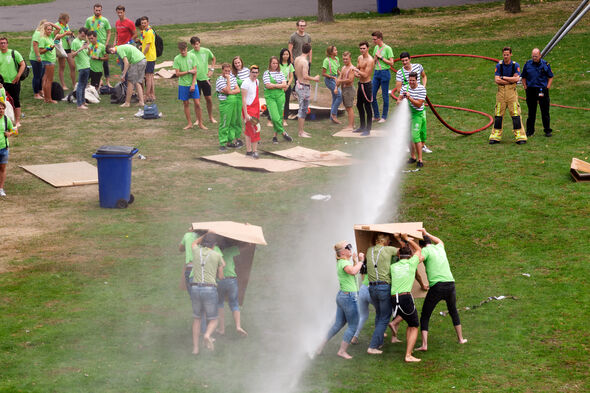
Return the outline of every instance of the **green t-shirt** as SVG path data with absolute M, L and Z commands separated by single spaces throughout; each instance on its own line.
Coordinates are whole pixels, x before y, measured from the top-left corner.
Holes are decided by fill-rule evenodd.
M 96 72 L 103 72 L 103 60 L 92 59 L 93 56 L 100 58 L 104 57 L 106 54 L 106 46 L 98 41 L 96 46 L 90 45 L 89 48 L 90 67 L 91 71 Z
M 289 81 L 289 75 L 292 71 L 294 74 L 294 68 L 293 64 L 279 64 L 280 71 L 282 72 L 287 82 Z
M 362 285 L 364 285 L 368 287 L 369 286 L 369 282 L 368 275 L 365 274 L 362 282 Z
M 385 59 L 390 59 L 394 57 L 393 52 L 391 47 L 385 44 L 384 43 L 381 47 L 375 46 L 373 52 L 373 56 L 375 59 L 375 70 L 389 70 L 390 66 L 382 60 L 376 58 L 375 55 L 378 54 Z
M 90 68 L 90 58 L 87 50 L 81 50 L 74 58 L 76 66 L 76 70 L 86 69 Z M 85 41 L 83 41 L 77 38 L 72 41 L 71 48 L 73 52 L 78 51 L 84 45 Z
M 63 48 L 66 49 L 71 49 L 70 45 L 67 38 L 71 36 L 65 36 L 60 39 Z M 59 33 L 62 34 L 67 32 L 71 30 L 68 24 L 64 25 L 59 22 L 56 24 L 61 28 Z
M 12 83 L 12 82 L 18 73 L 18 68 L 23 60 L 23 56 L 19 52 L 15 50 L 14 52 L 16 64 L 12 57 L 12 49 L 8 49 L 5 54 L 0 52 L 0 74 L 3 78 L 6 83 Z
M 340 63 L 338 58 L 332 59 L 330 57 L 326 57 L 323 61 L 322 69 L 323 68 L 327 70 L 328 75 L 332 76 L 336 76 L 338 75 L 338 71 L 340 68 Z
M 1 117 L 0 118 L 0 149 L 8 148 L 9 146 L 8 138 L 4 135 L 5 130 L 6 131 L 13 131 L 13 125 L 10 119 L 5 115 Z M 6 118 L 6 123 L 7 127 L 5 127 L 5 120 Z
M 223 260 L 224 260 L 226 264 L 223 271 L 225 278 L 233 277 L 237 277 L 235 270 L 235 262 L 234 258 L 240 255 L 239 247 L 235 246 L 228 247 L 222 250 L 221 250 L 216 246 L 214 249 L 223 256 Z
M 367 275 L 370 281 L 368 282 L 383 281 L 391 284 L 390 266 L 394 257 L 397 255 L 398 250 L 396 247 L 376 245 L 368 249 L 366 253 L 367 267 Z
M 337 262 L 337 274 L 340 285 L 340 290 L 344 292 L 358 292 L 357 282 L 355 276 L 347 273 L 343 270 L 347 266 L 353 266 L 353 262 L 351 260 L 343 259 L 339 259 Z
M 196 59 L 192 52 L 188 52 L 186 56 L 182 56 L 182 54 L 178 54 L 174 59 L 173 68 L 181 72 L 185 72 L 193 69 L 196 65 Z M 193 79 L 193 74 L 188 74 L 183 75 L 179 79 L 179 86 L 191 86 Z
M 85 27 L 91 31 L 96 31 L 97 35 L 97 40 L 102 43 L 106 45 L 107 32 L 111 30 L 111 26 L 108 20 L 101 15 L 98 19 L 94 15 L 86 19 Z
M 428 277 L 429 284 L 431 287 L 438 282 L 455 282 L 451 271 L 443 243 L 438 244 L 430 244 L 422 249 L 422 254 L 424 258 L 425 269 Z
M 33 43 L 36 41 L 40 49 L 41 47 L 40 42 L 41 38 L 41 34 L 40 31 L 36 30 L 33 34 L 30 47 L 29 59 L 32 60 L 36 61 L 37 60 L 36 57 L 33 47 Z
M 193 258 L 193 268 L 190 277 L 192 282 L 199 283 L 216 284 L 217 271 L 220 266 L 223 266 L 223 260 L 221 255 L 217 252 L 209 248 L 202 247 L 197 245 L 192 248 Z
M 53 45 L 54 45 L 54 35 L 52 34 L 48 37 L 43 35 L 40 37 L 39 48 L 48 48 Z M 45 52 L 46 53 L 41 54 L 41 60 L 53 63 L 57 62 L 56 61 L 56 51 L 57 50 L 53 49 Z
M 391 265 L 391 275 L 392 279 L 391 286 L 391 295 L 395 295 L 397 293 L 411 292 L 411 291 L 415 277 L 417 267 L 420 262 L 418 255 L 414 255 L 409 259 L 403 259 Z
M 183 238 L 180 243 L 184 246 L 185 250 L 185 264 L 188 264 L 192 262 L 193 258 L 192 248 L 192 244 L 197 238 L 197 234 L 194 232 L 187 232 L 183 237 Z
M 116 46 L 116 52 L 121 59 L 126 58 L 130 64 L 135 64 L 146 58 L 145 57 L 144 54 L 138 49 L 134 46 L 129 44 L 124 45 Z
M 193 49 L 188 53 L 194 55 L 196 59 L 197 63 L 197 80 L 201 81 L 210 79 L 207 77 L 208 71 L 209 61 L 213 59 L 214 57 L 213 53 L 209 49 L 201 46 L 198 52 Z

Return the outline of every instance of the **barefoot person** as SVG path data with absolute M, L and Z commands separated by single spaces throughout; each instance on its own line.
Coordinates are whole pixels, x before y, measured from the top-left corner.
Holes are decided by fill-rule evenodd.
M 0 197 L 6 197 L 6 194 L 4 190 L 4 184 L 6 179 L 7 171 L 7 165 L 9 154 L 9 146 L 8 137 L 9 137 L 17 132 L 11 121 L 5 114 L 6 105 L 4 101 L 0 101 L 0 173 Z
M 424 246 L 421 250 L 429 282 L 430 288 L 426 296 L 423 306 L 420 319 L 420 323 L 422 339 L 422 346 L 416 350 L 426 351 L 428 346 L 428 337 L 429 319 L 435 307 L 441 300 L 445 300 L 450 317 L 451 316 L 459 344 L 463 344 L 468 341 L 463 338 L 459 315 L 456 306 L 456 298 L 455 283 L 450 268 L 443 242 L 438 238 L 428 233 L 426 230 L 422 229 L 424 241 Z
M 196 60 L 193 55 L 188 54 L 188 47 L 187 43 L 183 41 L 178 43 L 178 47 L 180 54 L 175 57 L 173 63 L 173 67 L 179 80 L 178 93 L 178 99 L 183 102 L 183 110 L 188 124 L 183 129 L 190 129 L 193 125 L 190 113 L 190 105 L 189 100 L 193 100 L 194 109 L 196 118 L 195 124 L 198 124 L 203 130 L 200 103 L 200 96 L 198 88 L 196 84 L 196 75 L 197 71 Z
M 69 68 L 72 85 L 72 89 L 74 88 L 76 81 L 76 69 L 74 60 L 69 55 L 66 57 L 58 57 L 58 71 L 60 83 L 64 90 L 68 90 L 64 80 L 64 72 L 67 64 Z M 60 13 L 58 20 L 58 24 L 61 28 L 60 33 L 64 34 L 61 40 L 61 44 L 66 54 L 71 53 L 70 40 L 73 40 L 74 34 L 71 30 L 68 24 L 70 18 L 68 13 Z
M 373 115 L 372 106 L 372 81 L 371 77 L 374 69 L 374 60 L 369 54 L 369 47 L 368 42 L 364 41 L 359 44 L 360 55 L 357 60 L 357 70 L 355 70 L 355 75 L 359 80 L 357 91 L 357 107 L 359 114 L 360 127 L 354 130 L 354 132 L 359 132 L 364 136 L 369 136 L 372 126 Z
M 102 43 L 98 42 L 97 33 L 94 31 L 89 31 L 87 34 L 87 39 L 89 42 L 89 46 L 88 51 L 90 55 L 90 84 L 99 90 L 103 71 L 104 71 L 104 62 L 108 60 L 108 55 L 106 52 L 106 47 Z
M 44 71 L 42 83 L 43 88 L 44 100 L 45 103 L 51 103 L 56 104 L 57 102 L 51 98 L 51 88 L 54 76 L 54 72 L 56 57 L 54 40 L 60 39 L 63 35 L 58 32 L 62 29 L 57 25 L 50 22 L 47 22 L 44 26 L 43 32 L 42 32 L 39 44 L 39 52 L 41 55 L 41 60 L 44 67 Z
M 326 53 L 327 55 L 323 62 L 322 70 L 322 74 L 324 77 L 325 84 L 332 96 L 332 100 L 330 114 L 331 121 L 337 124 L 341 124 L 337 118 L 339 105 L 342 101 L 342 93 L 337 83 L 337 81 L 340 75 L 340 63 L 337 56 L 338 52 L 336 46 L 332 45 L 327 48 Z
M 126 102 L 120 106 L 123 107 L 130 107 L 130 103 L 133 90 L 133 86 L 135 86 L 139 101 L 138 106 L 143 107 L 144 103 L 142 83 L 144 78 L 146 63 L 147 63 L 143 53 L 133 45 L 126 44 L 118 46 L 107 45 L 106 49 L 108 54 L 117 54 L 124 64 L 123 70 L 121 76 L 127 80 Z
M 26 64 L 22 56 L 18 51 L 8 48 L 8 37 L 0 37 L 0 77 L 5 93 L 8 93 L 12 97 L 14 105 L 14 114 L 15 126 L 16 128 L 20 127 L 21 111 L 20 96 L 21 86 L 20 79 L 26 67 Z
M 346 323 L 348 323 L 347 329 L 344 333 L 337 355 L 345 359 L 350 359 L 353 357 L 346 352 L 357 329 L 358 321 L 358 290 L 356 277 L 363 265 L 364 256 L 362 253 L 357 257 L 356 253 L 352 253 L 352 245 L 345 241 L 337 243 L 334 247 L 337 261 L 337 276 L 339 281 L 340 289 L 337 295 L 336 300 L 337 308 L 336 319 L 327 336 L 316 353 L 321 353 L 326 343 L 343 328 Z
M 78 72 L 78 81 L 76 91 L 76 101 L 78 109 L 87 110 L 88 108 L 85 104 L 85 91 L 88 81 L 91 69 L 90 59 L 88 47 L 89 48 L 87 35 L 89 32 L 85 27 L 81 27 L 78 32 L 78 36 L 73 41 L 71 45 L 72 51 L 69 56 L 75 60 L 76 69 Z M 102 69 L 102 62 L 99 67 Z M 94 34 L 96 38 L 96 32 L 93 31 Z
M 215 243 L 215 235 L 211 233 L 207 233 L 198 244 L 196 239 L 192 244 L 193 260 L 193 269 L 190 276 L 191 284 L 191 296 L 194 320 L 192 329 L 193 337 L 193 354 L 199 354 L 199 340 L 202 315 L 206 312 L 207 327 L 203 338 L 208 349 L 213 351 L 214 347 L 213 340 L 211 336 L 215 330 L 218 324 L 218 310 L 217 306 L 218 300 L 216 278 L 223 279 L 223 272 L 224 264 L 222 256 L 217 252 L 213 250 Z
M 156 52 L 155 37 L 155 33 L 149 24 L 149 18 L 143 15 L 140 19 L 141 21 L 139 37 L 141 44 L 141 50 L 146 59 L 145 80 L 145 101 L 153 101 L 156 99 L 155 94 L 154 75 L 155 65 L 157 57 Z
M 263 73 L 264 92 L 270 119 L 274 130 L 274 134 L 272 140 L 274 144 L 278 144 L 278 134 L 281 134 L 284 140 L 288 142 L 292 142 L 292 138 L 286 132 L 283 125 L 283 115 L 285 95 L 284 90 L 288 87 L 283 73 L 280 71 L 278 57 L 272 56 L 269 61 L 268 70 Z
M 348 116 L 348 126 L 343 130 L 349 131 L 353 131 L 354 127 L 354 113 L 353 109 L 355 92 L 353 85 L 355 75 L 354 72 L 356 69 L 351 63 L 351 52 L 345 51 L 342 57 L 343 63 L 343 67 L 337 80 L 337 85 L 341 87 L 343 103 Z
M 259 73 L 259 67 L 253 64 L 250 68 L 250 72 L 248 78 L 242 82 L 241 90 L 242 98 L 242 115 L 245 121 L 246 156 L 250 156 L 255 159 L 259 158 L 257 151 L 257 146 L 260 139 L 260 128 L 257 122 L 259 121 L 260 115 L 259 90 L 259 83 L 258 79 Z
M 190 53 L 195 55 L 197 60 L 197 82 L 200 93 L 205 99 L 209 118 L 209 121 L 214 124 L 218 122 L 213 117 L 213 107 L 211 95 L 211 84 L 209 80 L 213 73 L 216 63 L 216 59 L 212 52 L 207 48 L 201 46 L 200 37 L 194 36 L 190 38 L 190 43 L 193 48 Z
M 96 31 L 97 33 L 98 42 L 102 43 L 105 47 L 109 45 L 110 40 L 111 36 L 111 30 L 112 28 L 108 19 L 102 16 L 102 5 L 97 3 L 93 7 L 93 16 L 87 18 L 84 28 L 85 27 L 90 31 Z M 110 80 L 109 82 L 110 74 L 109 65 L 108 60 L 103 62 L 103 68 L 106 85 L 110 87 Z
M 423 259 L 418 245 L 404 233 L 401 237 L 396 234 L 396 238 L 403 246 L 399 251 L 399 261 L 391 264 L 391 298 L 394 316 L 400 315 L 408 324 L 406 335 L 406 345 L 405 362 L 418 362 L 422 360 L 411 355 L 417 338 L 419 322 L 418 315 L 411 292 L 416 272 L 417 267 Z
M 313 77 L 309 76 L 309 59 L 311 51 L 311 45 L 307 43 L 302 46 L 302 54 L 295 59 L 294 65 L 296 78 L 297 78 L 295 90 L 297 94 L 299 103 L 298 118 L 298 136 L 306 138 L 311 138 L 310 134 L 304 131 L 304 125 L 307 114 L 311 92 L 311 87 L 309 83 L 311 81 L 319 82 L 319 74 Z

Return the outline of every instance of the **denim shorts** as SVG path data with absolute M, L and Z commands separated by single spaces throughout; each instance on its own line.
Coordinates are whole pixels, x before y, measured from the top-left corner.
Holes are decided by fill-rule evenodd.
M 230 277 L 219 281 L 217 285 L 218 297 L 218 308 L 223 308 L 225 297 L 226 299 L 226 295 L 228 299 L 228 304 L 232 312 L 233 311 L 239 311 L 238 292 L 238 281 L 236 277 Z
M 9 155 L 9 148 L 3 148 L 5 149 L 0 149 L 0 164 L 7 164 Z
M 207 320 L 213 320 L 218 318 L 218 311 L 217 304 L 218 302 L 217 287 L 202 287 L 194 285 L 191 288 L 191 297 L 193 312 L 193 317 L 197 319 L 201 319 L 201 313 L 205 311 Z

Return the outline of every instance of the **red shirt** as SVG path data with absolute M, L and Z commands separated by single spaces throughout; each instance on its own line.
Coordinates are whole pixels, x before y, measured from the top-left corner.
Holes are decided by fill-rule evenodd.
M 135 24 L 128 18 L 126 18 L 122 22 L 119 18 L 116 22 L 117 40 L 116 45 L 121 45 L 129 43 L 133 36 L 136 30 Z

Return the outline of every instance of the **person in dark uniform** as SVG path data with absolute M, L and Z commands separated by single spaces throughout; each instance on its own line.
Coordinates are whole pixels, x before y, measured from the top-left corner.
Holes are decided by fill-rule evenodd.
M 549 90 L 551 87 L 553 79 L 553 74 L 550 64 L 541 58 L 541 53 L 538 48 L 534 48 L 532 52 L 532 59 L 527 61 L 521 74 L 523 86 L 526 92 L 526 101 L 528 109 L 528 116 L 526 126 L 526 133 L 527 137 L 532 136 L 535 132 L 534 127 L 536 118 L 537 106 L 537 101 L 539 104 L 544 131 L 546 137 L 552 137 L 552 130 L 550 127 L 550 103 Z

